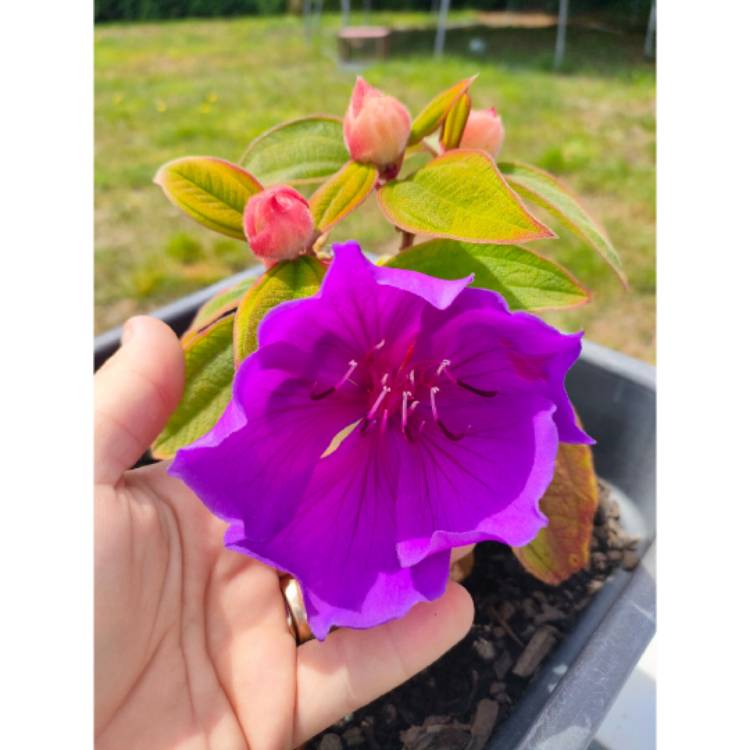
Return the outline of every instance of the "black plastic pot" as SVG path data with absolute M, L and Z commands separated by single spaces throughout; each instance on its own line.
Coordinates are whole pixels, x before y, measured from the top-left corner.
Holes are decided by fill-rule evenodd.
M 641 538 L 642 563 L 632 572 L 617 570 L 582 614 L 574 630 L 556 648 L 510 716 L 501 725 L 487 747 L 493 750 L 585 750 L 590 744 L 597 729 L 655 631 L 655 368 L 600 346 L 586 342 L 583 355 L 568 377 L 568 391 L 589 433 L 598 440 L 594 450 L 597 473 L 614 486 L 621 511 L 621 522 L 627 532 Z M 153 312 L 179 334 L 187 328 L 198 307 L 216 292 L 241 279 L 258 273 L 251 269 Z M 95 338 L 95 369 L 118 348 L 121 331 L 119 327 Z

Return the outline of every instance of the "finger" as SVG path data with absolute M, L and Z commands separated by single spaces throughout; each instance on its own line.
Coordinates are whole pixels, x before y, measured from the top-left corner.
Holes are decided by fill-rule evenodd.
M 368 630 L 340 630 L 333 633 L 324 641 L 310 641 L 298 649 L 297 679 L 298 683 L 294 741 L 295 747 L 345 715 L 368 703 L 406 680 L 433 662 L 467 633 L 473 619 L 473 603 L 467 590 L 450 581 L 445 593 L 438 601 L 416 605 L 405 618 Z
M 124 471 L 132 466 L 156 437 L 179 402 L 183 385 L 183 357 L 181 347 L 175 335 L 167 325 L 157 319 L 139 316 L 128 321 L 124 328 L 122 346 L 99 371 L 95 377 L 95 482 L 102 484 L 115 484 Z

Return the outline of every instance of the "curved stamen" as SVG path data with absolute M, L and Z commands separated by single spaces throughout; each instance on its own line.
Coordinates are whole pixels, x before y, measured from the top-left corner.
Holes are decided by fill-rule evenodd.
M 349 380 L 354 371 L 358 366 L 358 362 L 354 360 L 350 360 L 348 364 L 349 368 L 339 381 L 333 386 L 318 392 L 311 392 L 309 397 L 313 400 L 320 400 L 332 394 L 348 381 L 353 383 L 354 382 Z
M 387 425 L 388 421 L 389 411 L 387 407 L 383 411 L 380 421 L 379 427 L 379 431 L 381 435 L 385 432 Z
M 461 387 L 479 396 L 486 398 L 491 398 L 497 395 L 497 390 L 489 390 L 481 389 L 475 386 L 469 384 L 462 380 L 456 380 L 456 384 Z
M 451 363 L 449 359 L 443 359 L 437 370 L 437 375 L 439 376 L 444 373 L 449 380 L 456 385 L 465 389 L 479 396 L 486 398 L 491 398 L 497 395 L 497 390 L 492 390 L 482 389 L 471 385 L 460 379 L 457 379 L 448 369 Z
M 459 441 L 465 437 L 468 431 L 468 429 L 463 432 L 458 434 L 454 433 L 448 429 L 442 421 L 438 420 L 437 423 L 438 426 L 446 437 L 453 441 Z
M 430 390 L 430 396 L 432 416 L 435 422 L 445 436 L 454 441 L 458 441 L 465 437 L 469 428 L 461 433 L 455 433 L 450 430 L 439 417 L 437 409 L 436 399 L 436 395 L 440 390 L 438 386 L 433 386 Z
M 403 391 L 402 394 L 401 423 L 402 431 L 406 434 L 408 422 L 408 399 L 412 396 L 411 392 L 407 391 Z
M 391 392 L 391 388 L 388 386 L 384 386 L 377 398 L 371 407 L 367 415 L 368 420 L 373 418 L 386 396 Z

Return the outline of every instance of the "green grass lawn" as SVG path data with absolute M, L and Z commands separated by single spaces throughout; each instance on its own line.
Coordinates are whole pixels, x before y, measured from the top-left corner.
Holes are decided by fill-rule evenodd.
M 147 24 L 98 26 L 95 33 L 96 55 L 96 205 L 96 324 L 98 332 L 248 266 L 252 261 L 244 243 L 219 237 L 182 216 L 151 182 L 159 164 L 182 155 L 212 154 L 236 161 L 250 140 L 275 123 L 313 112 L 344 114 L 355 74 L 336 65 L 336 17 L 324 17 L 321 29 L 306 43 L 300 18 L 284 17 L 267 19 L 195 20 Z M 648 360 L 654 360 L 655 262 L 655 79 L 653 66 L 640 60 L 641 38 L 572 29 L 566 66 L 561 75 L 550 72 L 554 30 L 504 31 L 488 35 L 482 55 L 467 52 L 472 32 L 449 33 L 446 57 L 436 62 L 429 54 L 429 33 L 385 62 L 367 68 L 367 80 L 404 100 L 414 115 L 434 93 L 475 72 L 480 75 L 472 90 L 476 107 L 498 106 L 508 131 L 502 158 L 529 161 L 556 173 L 574 188 L 608 231 L 621 253 L 632 287 L 624 291 L 604 261 L 550 220 L 562 239 L 535 244 L 537 249 L 565 264 L 596 293 L 592 304 L 577 310 L 545 316 L 552 322 L 568 329 L 585 328 L 590 339 Z M 392 251 L 396 234 L 380 217 L 376 205 L 368 205 L 336 229 L 334 239 L 355 238 L 367 249 L 378 253 Z M 425 24 L 428 15 L 376 15 L 374 23 Z M 453 18 L 470 21 L 470 12 Z

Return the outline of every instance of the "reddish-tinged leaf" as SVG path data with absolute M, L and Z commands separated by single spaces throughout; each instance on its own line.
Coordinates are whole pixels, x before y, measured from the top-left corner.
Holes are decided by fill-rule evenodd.
M 413 121 L 409 141 L 409 145 L 415 144 L 438 129 L 441 124 L 457 101 L 469 88 L 477 76 L 476 75 L 459 82 L 448 89 L 442 92 L 432 99 Z
M 248 172 L 236 164 L 214 157 L 184 157 L 162 165 L 153 181 L 162 188 L 170 201 L 199 223 L 215 231 L 237 239 L 244 239 L 242 218 L 245 205 L 249 198 L 263 189 L 262 185 Z
M 234 324 L 233 345 L 235 366 L 238 367 L 245 358 L 257 349 L 257 335 L 258 327 L 263 318 L 271 309 L 284 302 L 311 296 L 318 291 L 326 271 L 326 266 L 314 256 L 302 256 L 294 260 L 277 263 L 264 273 L 257 282 L 247 290 L 238 307 Z
M 589 446 L 560 443 L 553 480 L 541 501 L 541 510 L 549 519 L 549 525 L 542 529 L 531 543 L 523 547 L 513 549 L 516 556 L 527 571 L 543 582 L 556 586 L 588 565 L 590 540 L 593 527 L 593 520 L 598 502 L 598 487 L 593 465 L 592 453 Z
M 249 277 L 219 292 L 205 303 L 198 311 L 190 326 L 182 336 L 184 342 L 221 318 L 235 312 L 240 301 L 249 287 L 257 281 L 257 277 Z
M 378 169 L 372 165 L 350 161 L 316 190 L 311 197 L 309 203 L 315 224 L 320 232 L 328 232 L 335 225 L 365 200 L 374 188 L 378 177 Z
M 456 149 L 434 159 L 405 179 L 389 182 L 378 189 L 378 201 L 387 219 L 401 229 L 410 233 L 477 243 L 504 244 L 516 244 L 538 239 L 554 237 L 554 233 L 532 215 L 506 183 L 493 160 L 483 151 L 468 149 Z
M 449 150 L 459 147 L 465 126 L 471 111 L 471 99 L 469 93 L 464 93 L 457 101 L 451 109 L 443 123 L 440 138 L 440 142 L 444 150 Z
M 500 168 L 507 181 L 522 198 L 543 207 L 600 254 L 616 272 L 623 283 L 628 285 L 621 260 L 606 232 L 586 211 L 577 197 L 560 180 L 538 167 L 518 162 L 502 162 Z
M 263 133 L 250 144 L 240 161 L 241 165 L 258 177 L 266 186 L 281 184 L 294 185 L 320 182 L 337 171 L 348 161 L 349 157 L 344 141 L 341 118 L 328 115 L 312 115 L 280 124 Z
M 213 428 L 229 402 L 234 372 L 232 352 L 233 315 L 218 320 L 200 332 L 182 342 L 185 360 L 185 378 L 182 399 L 166 425 L 151 447 L 152 456 L 157 459 L 172 458 L 179 449 L 193 442 Z

